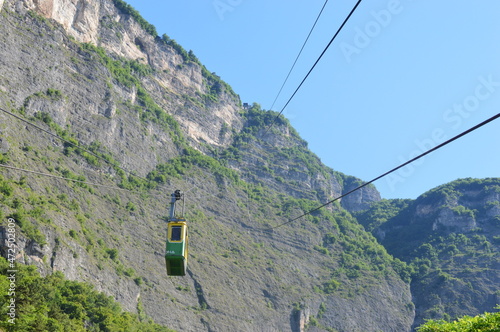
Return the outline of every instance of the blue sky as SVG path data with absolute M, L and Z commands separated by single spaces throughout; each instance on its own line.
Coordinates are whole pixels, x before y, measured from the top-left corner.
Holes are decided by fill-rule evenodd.
M 499 0 L 467 1 L 394 0 L 384 1 L 363 1 L 284 112 L 295 128 L 324 163 L 333 169 L 368 181 L 422 152 L 500 112 L 500 4 Z M 265 109 L 269 109 L 325 1 L 321 0 L 273 0 L 141 0 L 127 0 L 146 20 L 155 25 L 159 34 L 165 33 L 196 55 L 205 66 L 232 86 L 244 102 L 257 102 Z M 375 183 L 383 198 L 415 198 L 426 191 L 458 178 L 471 177 L 500 177 L 500 123 L 499 119 Z M 357 1 L 352 0 L 329 1 L 294 70 L 273 109 L 279 112 Z

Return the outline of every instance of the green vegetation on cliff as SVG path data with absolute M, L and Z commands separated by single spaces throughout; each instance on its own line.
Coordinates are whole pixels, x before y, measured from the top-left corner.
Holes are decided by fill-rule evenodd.
M 371 208 L 356 215 L 359 221 L 378 238 L 391 254 L 406 262 L 410 270 L 412 280 L 411 285 L 417 309 L 416 322 L 421 323 L 425 319 L 452 319 L 467 314 L 474 314 L 493 309 L 498 303 L 500 276 L 499 278 L 500 254 L 497 243 L 500 237 L 499 224 L 500 178 L 470 179 L 457 180 L 440 186 L 425 193 L 415 200 L 383 200 L 372 205 Z
M 474 317 L 466 316 L 460 318 L 455 321 L 450 322 L 443 320 L 430 320 L 416 329 L 419 332 L 496 332 L 500 331 L 500 312 L 495 313 L 485 313 Z
M 16 265 L 15 273 L 10 272 L 9 263 L 4 258 L 0 256 L 0 299 L 3 304 L 0 308 L 0 327 L 7 331 L 26 332 L 31 331 L 47 332 L 66 331 L 77 332 L 90 331 L 165 332 L 173 331 L 163 326 L 156 324 L 143 313 L 139 315 L 123 311 L 121 307 L 113 298 L 95 290 L 92 285 L 81 282 L 67 280 L 61 272 L 56 272 L 45 277 L 41 277 L 34 266 Z M 6 306 L 7 303 L 14 303 L 12 307 Z M 11 279 L 6 279 L 11 275 L 15 276 Z

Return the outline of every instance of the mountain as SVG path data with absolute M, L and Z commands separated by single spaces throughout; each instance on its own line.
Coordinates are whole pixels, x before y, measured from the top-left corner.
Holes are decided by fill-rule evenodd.
M 16 263 L 36 266 L 41 276 L 29 277 L 45 285 L 58 284 L 47 296 L 71 289 L 96 290 L 115 299 L 125 311 L 135 313 L 145 325 L 151 319 L 173 331 L 409 331 L 437 305 L 424 296 L 431 289 L 442 303 L 448 298 L 427 285 L 450 275 L 446 281 L 464 287 L 445 266 L 451 258 L 441 254 L 441 242 L 431 236 L 434 230 L 423 228 L 417 239 L 398 247 L 396 242 L 414 229 L 403 221 L 420 217 L 415 202 L 436 202 L 433 208 L 453 211 L 443 213 L 444 223 L 469 223 L 465 218 L 473 208 L 464 203 L 463 211 L 451 201 L 438 204 L 438 198 L 384 201 L 374 186 L 367 186 L 335 203 L 289 223 L 293 219 L 363 183 L 359 178 L 332 170 L 313 154 L 287 120 L 276 113 L 262 110 L 258 103 L 244 104 L 230 86 L 167 35 L 160 36 L 134 9 L 121 0 L 0 0 L 0 141 L 0 220 L 15 220 L 16 227 L 0 226 L 2 256 L 9 257 L 9 232 L 16 234 Z M 180 188 L 186 197 L 182 209 L 189 224 L 190 252 L 187 277 L 167 277 L 164 258 L 166 218 L 171 192 Z M 469 228 L 489 244 L 488 249 L 470 244 L 481 258 L 470 274 L 485 285 L 473 299 L 494 294 L 498 239 Z M 84 329 L 97 329 L 92 312 L 74 305 L 74 298 L 62 297 L 61 310 Z M 440 304 L 434 312 L 451 315 L 491 307 L 494 297 L 481 307 L 474 299 L 466 311 Z M 428 262 L 413 252 L 427 243 L 438 251 Z M 452 255 L 455 266 L 471 263 L 467 247 L 455 245 L 464 256 Z M 30 318 L 21 314 L 33 311 L 28 302 L 19 301 L 19 320 Z M 490 190 L 492 179 L 477 184 L 479 192 Z M 105 313 L 121 315 L 114 305 L 106 302 Z M 495 205 L 498 196 L 479 202 L 477 206 Z M 495 219 L 499 212 L 493 209 L 477 215 L 493 214 L 490 219 Z M 102 298 L 88 290 L 90 299 Z M 456 216 L 453 209 L 464 213 Z
M 468 315 L 474 315 L 493 310 L 500 301 L 499 287 L 500 283 L 500 257 L 498 248 L 500 243 L 500 179 L 496 178 L 486 179 L 461 179 L 438 187 L 422 195 L 415 200 L 385 200 L 374 203 L 370 209 L 364 211 L 358 215 L 358 220 L 377 237 L 390 254 L 408 263 L 413 271 L 412 276 L 411 288 L 416 309 L 415 326 L 421 325 L 426 319 L 448 319 Z

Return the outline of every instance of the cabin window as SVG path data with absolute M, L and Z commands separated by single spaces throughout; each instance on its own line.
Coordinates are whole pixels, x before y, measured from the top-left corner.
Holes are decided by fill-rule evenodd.
M 171 236 L 170 240 L 173 241 L 181 241 L 182 230 L 182 226 L 172 226 L 171 229 Z

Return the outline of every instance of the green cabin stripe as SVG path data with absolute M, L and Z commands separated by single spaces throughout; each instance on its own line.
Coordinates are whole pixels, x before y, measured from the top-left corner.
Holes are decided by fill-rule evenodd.
M 186 273 L 186 261 L 183 256 L 178 257 L 166 256 L 165 255 L 166 263 L 167 274 L 171 276 L 184 276 Z

